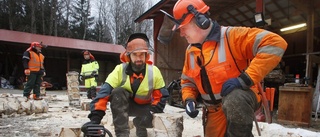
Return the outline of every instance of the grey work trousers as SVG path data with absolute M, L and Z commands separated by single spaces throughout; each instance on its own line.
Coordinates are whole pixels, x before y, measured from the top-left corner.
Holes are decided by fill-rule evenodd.
M 142 123 L 148 124 L 152 123 L 153 116 L 150 112 L 150 104 L 143 105 L 135 103 L 132 98 L 131 99 L 132 94 L 123 88 L 119 87 L 114 89 L 113 90 L 110 96 L 110 105 L 112 113 L 114 126 L 115 126 L 115 132 L 117 137 L 119 136 L 123 137 L 128 136 L 130 132 L 128 123 L 129 119 L 129 116 L 136 116 L 136 119 L 142 120 L 139 122 Z
M 259 107 L 260 105 L 257 101 L 255 93 L 251 90 L 234 89 L 234 91 L 233 91 L 223 98 L 222 103 L 222 108 L 224 112 L 227 119 L 227 127 L 225 135 L 225 137 L 249 137 L 253 136 L 251 131 L 253 127 L 254 113 Z

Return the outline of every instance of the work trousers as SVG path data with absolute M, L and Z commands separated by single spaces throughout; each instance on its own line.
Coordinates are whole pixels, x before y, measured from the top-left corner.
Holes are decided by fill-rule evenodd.
M 31 90 L 33 90 L 33 94 L 37 95 L 36 96 L 36 97 L 40 97 L 40 87 L 42 82 L 42 78 L 41 80 L 42 75 L 39 73 L 35 73 L 31 72 L 29 76 L 27 76 L 27 81 L 25 87 L 24 86 L 23 96 L 27 97 L 31 96 L 30 95 Z
M 227 125 L 226 130 L 225 137 L 253 137 L 252 132 L 254 117 L 255 117 L 254 112 L 258 109 L 260 104 L 257 101 L 256 96 L 253 91 L 249 90 L 236 89 L 230 93 L 222 99 L 222 108 L 224 113 L 227 120 Z
M 85 87 L 87 90 L 87 95 L 88 99 L 94 98 L 96 97 L 96 93 L 97 81 L 95 77 L 91 77 L 93 78 L 86 78 L 85 81 Z
M 115 126 L 115 132 L 117 137 L 128 137 L 130 133 L 129 124 L 128 126 L 129 116 L 136 116 L 134 120 L 138 127 L 135 128 L 144 128 L 152 127 L 152 121 L 153 117 L 151 113 L 150 112 L 150 104 L 146 104 L 144 105 L 138 104 L 131 98 L 132 94 L 123 88 L 119 87 L 114 89 L 113 90 L 110 96 L 110 105 L 112 113 L 114 126 Z

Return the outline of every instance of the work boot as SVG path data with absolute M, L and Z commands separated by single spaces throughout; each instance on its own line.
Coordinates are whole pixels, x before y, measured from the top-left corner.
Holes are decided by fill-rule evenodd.
M 136 127 L 136 136 L 139 137 L 148 137 L 147 131 L 146 128 L 142 128 Z
M 37 97 L 34 93 L 33 98 L 35 100 L 42 100 L 42 98 L 41 97 Z
M 87 91 L 87 97 L 88 99 L 92 99 L 90 88 L 88 88 Z
M 146 128 L 147 126 L 142 123 L 141 118 L 137 117 L 133 119 L 133 123 L 136 128 L 136 136 L 139 137 L 147 137 L 147 132 Z

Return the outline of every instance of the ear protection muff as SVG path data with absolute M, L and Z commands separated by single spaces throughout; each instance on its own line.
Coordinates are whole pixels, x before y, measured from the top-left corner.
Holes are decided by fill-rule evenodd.
M 199 28 L 204 29 L 205 29 L 209 28 L 210 24 L 210 20 L 208 16 L 208 15 L 201 13 L 196 10 L 193 5 L 189 5 L 187 8 L 187 9 L 190 13 L 194 14 L 195 20 L 196 20 L 196 24 Z

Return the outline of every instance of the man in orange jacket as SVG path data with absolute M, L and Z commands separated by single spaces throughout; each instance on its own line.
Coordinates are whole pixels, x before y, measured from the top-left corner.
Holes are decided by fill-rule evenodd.
M 251 132 L 253 127 L 254 113 L 260 106 L 261 99 L 256 85 L 279 63 L 287 47 L 285 40 L 278 35 L 269 31 L 257 28 L 221 26 L 214 20 L 210 19 L 208 15 L 209 7 L 201 0 L 178 0 L 173 9 L 173 19 L 176 24 L 173 29 L 180 29 L 180 36 L 185 37 L 189 44 L 186 51 L 185 61 L 181 78 L 182 96 L 186 106 L 186 113 L 193 118 L 197 116 L 199 111 L 195 107 L 198 94 L 201 96 L 204 104 L 205 119 L 204 126 L 205 137 L 248 137 L 253 136 Z
M 40 100 L 43 98 L 40 98 L 40 88 L 42 80 L 42 77 L 46 75 L 43 63 L 44 63 L 44 57 L 42 53 L 41 54 L 41 49 L 46 46 L 41 44 L 38 42 L 32 42 L 29 48 L 23 53 L 22 62 L 25 70 L 24 71 L 25 74 L 27 78 L 27 82 L 24 89 L 23 94 L 23 96 L 29 98 L 31 90 L 33 90 L 33 99 L 36 100 Z
M 117 137 L 129 137 L 129 126 L 128 124 L 129 116 L 135 116 L 133 122 L 136 128 L 136 135 L 139 137 L 147 137 L 147 132 L 146 128 L 152 128 L 152 121 L 153 117 L 151 113 L 162 113 L 165 106 L 167 97 L 169 95 L 162 76 L 160 70 L 149 61 L 149 39 L 144 33 L 134 33 L 129 38 L 126 44 L 126 51 L 121 55 L 120 59 L 123 63 L 117 65 L 113 71 L 108 76 L 105 82 L 102 86 L 95 99 L 90 104 L 91 113 L 89 114 L 90 122 L 84 124 L 81 129 L 86 134 L 88 134 L 86 129 L 93 124 L 100 124 L 107 108 L 107 102 L 110 101 L 110 107 L 112 111 L 113 122 L 115 127 L 115 133 Z

